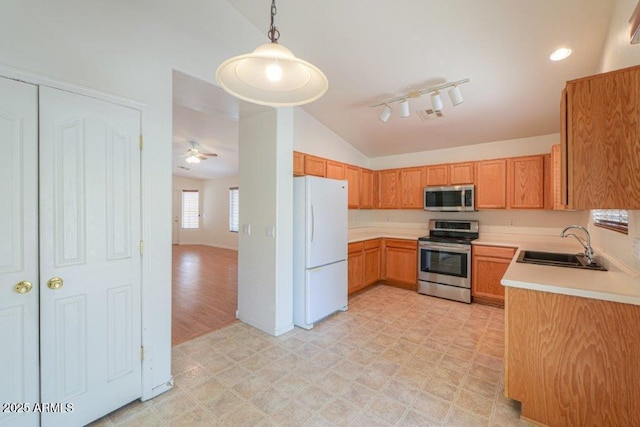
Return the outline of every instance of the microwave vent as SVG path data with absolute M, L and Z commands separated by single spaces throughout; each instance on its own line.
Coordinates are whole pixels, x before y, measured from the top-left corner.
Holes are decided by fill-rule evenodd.
M 439 118 L 443 117 L 443 115 L 442 111 L 435 111 L 432 109 L 427 109 L 423 110 L 418 110 L 417 113 L 419 117 L 422 121 L 430 121 Z

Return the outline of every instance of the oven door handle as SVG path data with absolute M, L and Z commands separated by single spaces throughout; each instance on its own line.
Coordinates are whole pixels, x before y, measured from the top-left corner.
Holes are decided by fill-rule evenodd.
M 420 248 L 423 249 L 427 249 L 440 250 L 452 252 L 459 252 L 468 253 L 472 250 L 471 249 L 470 247 L 465 245 L 447 246 L 442 246 L 430 244 L 420 244 Z

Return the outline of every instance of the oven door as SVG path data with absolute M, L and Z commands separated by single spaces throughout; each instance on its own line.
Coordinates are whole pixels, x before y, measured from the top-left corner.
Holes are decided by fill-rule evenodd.
M 467 288 L 471 287 L 471 245 L 420 242 L 419 249 L 419 280 L 450 285 Z

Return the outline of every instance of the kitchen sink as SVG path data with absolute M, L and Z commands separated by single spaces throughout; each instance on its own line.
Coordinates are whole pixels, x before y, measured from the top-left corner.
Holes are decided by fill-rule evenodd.
M 545 265 L 552 266 L 576 268 L 594 270 L 606 271 L 606 269 L 598 263 L 588 264 L 584 255 L 580 254 L 552 253 L 548 252 L 526 251 L 522 250 L 520 253 L 516 261 L 522 263 Z

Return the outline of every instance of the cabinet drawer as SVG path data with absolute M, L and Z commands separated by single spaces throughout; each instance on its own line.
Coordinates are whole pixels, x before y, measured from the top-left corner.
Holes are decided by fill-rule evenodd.
M 366 250 L 378 248 L 381 246 L 381 239 L 371 239 L 373 240 L 368 240 L 364 242 L 364 250 Z
M 417 249 L 417 241 L 412 240 L 390 239 L 385 239 L 385 243 L 386 247 L 400 248 L 411 249 Z
M 473 245 L 473 255 L 482 256 L 486 256 L 499 258 L 512 259 L 516 251 L 516 248 L 507 247 L 487 246 L 477 246 Z
M 354 242 L 356 243 L 352 243 L 348 244 L 348 253 L 350 254 L 362 251 L 364 246 L 364 242 Z

